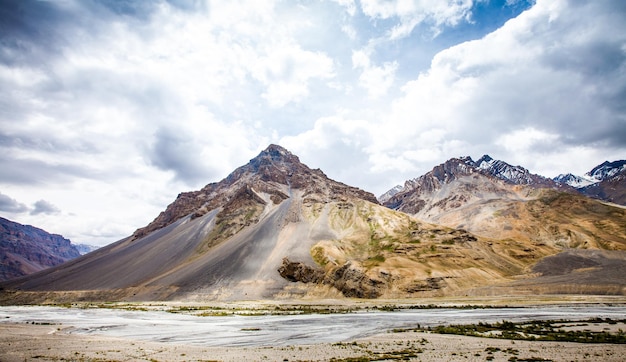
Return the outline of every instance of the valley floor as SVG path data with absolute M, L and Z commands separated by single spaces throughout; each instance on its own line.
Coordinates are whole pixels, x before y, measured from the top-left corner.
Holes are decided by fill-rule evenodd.
M 133 338 L 112 337 L 101 334 L 79 334 L 71 324 L 15 321 L 6 317 L 0 323 L 0 361 L 10 362 L 15 361 L 345 361 L 391 361 L 396 360 L 431 361 L 623 361 L 626 354 L 626 344 L 521 341 L 438 334 L 425 331 L 398 331 L 394 333 L 382 328 L 378 334 L 352 338 L 336 343 L 318 343 L 295 345 L 220 347 L 204 346 L 192 343 L 155 340 L 149 341 Z M 441 299 L 436 298 L 417 301 L 376 301 L 334 300 L 322 305 L 335 311 L 360 307 L 414 305 L 475 305 L 496 306 L 563 305 L 567 306 L 592 305 L 598 307 L 609 306 L 619 312 L 626 304 L 624 296 L 535 296 L 530 298 L 508 297 Z M 238 312 L 245 311 L 276 310 L 276 304 L 288 310 L 307 304 L 301 300 L 292 304 L 273 301 L 250 301 L 227 304 Z M 108 305 L 104 308 L 133 310 L 145 307 L 161 310 L 176 308 L 180 311 L 193 309 L 190 304 L 174 302 L 156 305 L 147 303 Z M 626 329 L 623 320 L 618 323 L 582 323 L 579 328 L 585 328 L 616 332 L 615 328 Z M 87 318 L 90 314 L 83 314 L 85 308 L 92 308 L 96 305 L 84 305 L 69 309 Z M 319 301 L 309 301 L 311 306 L 322 307 Z M 302 333 L 307 333 L 307 324 L 302 324 Z M 215 305 L 216 309 L 226 305 Z M 201 338 L 212 338 L 209 334 Z
M 626 345 L 612 344 L 587 344 L 560 342 L 537 342 L 500 340 L 419 332 L 386 333 L 343 343 L 272 347 L 205 347 L 182 344 L 152 342 L 97 336 L 67 334 L 56 326 L 13 324 L 0 324 L 0 360 L 8 362 L 30 360 L 47 361 L 236 361 L 331 361 L 407 360 L 424 361 L 517 361 L 622 361 L 626 352 Z

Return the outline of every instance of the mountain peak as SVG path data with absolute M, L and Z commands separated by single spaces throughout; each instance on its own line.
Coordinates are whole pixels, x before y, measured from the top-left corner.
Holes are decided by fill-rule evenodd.
M 250 160 L 250 164 L 255 167 L 255 171 L 258 171 L 259 166 L 277 163 L 281 163 L 298 165 L 302 165 L 299 158 L 286 149 L 279 145 L 271 144 L 264 150 L 260 152 L 258 156 Z
M 321 202 L 335 201 L 347 198 L 357 198 L 378 204 L 376 197 L 372 194 L 357 188 L 329 179 L 320 169 L 311 169 L 300 161 L 298 157 L 279 145 L 271 144 L 248 163 L 238 168 L 225 178 L 219 182 L 208 184 L 200 190 L 181 193 L 173 203 L 152 222 L 145 227 L 137 230 L 134 234 L 134 238 L 139 238 L 151 232 L 169 225 L 186 216 L 190 215 L 194 218 L 202 216 L 212 210 L 219 209 L 231 211 L 238 208 L 240 203 L 249 203 L 265 204 L 269 199 L 275 204 L 279 204 L 286 199 L 290 198 L 293 190 L 297 190 L 309 200 L 317 200 Z
M 258 158 L 269 157 L 276 160 L 279 159 L 292 159 L 294 158 L 299 161 L 298 157 L 294 155 L 289 151 L 283 147 L 275 144 L 271 144 L 256 157 Z

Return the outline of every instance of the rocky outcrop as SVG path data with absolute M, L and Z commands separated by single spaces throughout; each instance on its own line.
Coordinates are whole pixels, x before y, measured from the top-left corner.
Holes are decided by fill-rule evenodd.
M 323 270 L 317 268 L 311 267 L 300 262 L 292 262 L 287 258 L 283 258 L 283 264 L 279 267 L 278 272 L 283 278 L 292 282 L 315 283 L 322 283 L 324 280 L 325 274 Z
M 441 289 L 445 286 L 445 281 L 443 277 L 432 277 L 427 279 L 415 281 L 409 285 L 404 289 L 409 293 L 428 292 Z
M 292 262 L 288 259 L 284 258 L 283 263 L 278 270 L 279 274 L 284 278 L 292 282 L 312 283 L 329 285 L 340 291 L 344 296 L 352 298 L 363 298 L 372 299 L 377 298 L 382 295 L 389 286 L 387 281 L 381 279 L 369 277 L 364 270 L 355 262 L 349 261 L 341 266 L 333 268 L 326 272 L 324 270 L 306 265 L 300 262 Z
M 43 230 L 29 225 L 23 225 L 0 217 L 0 280 L 8 280 L 22 276 L 51 267 L 80 256 L 78 250 L 71 244 L 70 240 L 66 239 L 59 235 L 54 234 L 50 234 Z

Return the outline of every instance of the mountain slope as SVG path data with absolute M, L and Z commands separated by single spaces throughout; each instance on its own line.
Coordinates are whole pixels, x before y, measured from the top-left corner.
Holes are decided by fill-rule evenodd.
M 23 225 L 0 217 L 0 281 L 16 278 L 54 266 L 80 256 L 78 251 L 69 240 L 55 234 L 50 234 L 43 230 L 29 225 Z

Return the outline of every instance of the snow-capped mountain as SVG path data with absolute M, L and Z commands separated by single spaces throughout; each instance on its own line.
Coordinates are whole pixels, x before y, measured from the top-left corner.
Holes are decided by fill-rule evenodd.
M 624 173 L 626 170 L 626 160 L 620 160 L 612 162 L 606 161 L 592 169 L 590 172 L 586 173 L 586 177 L 587 176 L 598 181 L 603 181 L 607 180 Z
M 561 174 L 552 179 L 556 182 L 560 184 L 565 184 L 578 189 L 591 185 L 599 181 L 595 179 L 590 177 L 585 177 L 574 175 L 571 172 L 566 174 Z
M 503 161 L 494 159 L 488 155 L 484 155 L 475 162 L 470 156 L 465 156 L 451 159 L 440 165 L 434 167 L 432 171 L 424 175 L 414 179 L 407 180 L 403 186 L 398 185 L 383 194 L 379 198 L 380 202 L 393 208 L 395 203 L 390 200 L 416 189 L 425 190 L 431 192 L 441 187 L 436 185 L 442 185 L 450 182 L 460 177 L 475 174 L 479 174 L 490 177 L 494 177 L 505 182 L 506 184 L 517 185 L 527 185 L 537 187 L 559 188 L 561 185 L 550 179 L 539 175 L 533 174 L 526 169 L 520 166 L 513 166 Z
M 394 194 L 380 202 L 387 206 L 431 221 L 440 213 L 482 200 L 493 199 L 519 199 L 518 191 L 515 186 L 528 186 L 532 188 L 562 188 L 562 186 L 550 179 L 530 173 L 527 169 L 520 166 L 513 166 L 503 161 L 496 160 L 485 154 L 477 162 L 468 156 L 450 159 L 444 163 L 434 167 L 431 171 L 417 178 L 406 181 L 403 187 L 399 190 L 397 186 L 383 195 Z
M 496 177 L 508 183 L 520 185 L 530 185 L 539 186 L 539 185 L 551 187 L 555 186 L 553 181 L 540 175 L 533 174 L 522 166 L 513 166 L 501 160 L 495 160 L 488 155 L 483 155 L 479 160 L 473 163 L 476 168 L 484 171 L 491 175 Z
M 586 173 L 587 177 L 597 181 L 593 184 L 582 187 L 578 189 L 584 195 L 598 199 L 623 205 L 626 205 L 626 160 L 621 160 L 612 162 L 606 161 L 592 169 L 590 172 Z

